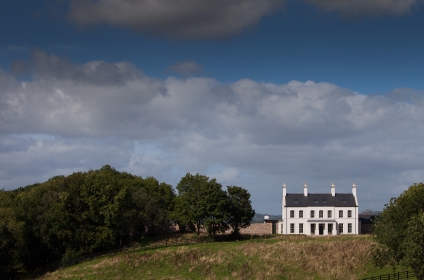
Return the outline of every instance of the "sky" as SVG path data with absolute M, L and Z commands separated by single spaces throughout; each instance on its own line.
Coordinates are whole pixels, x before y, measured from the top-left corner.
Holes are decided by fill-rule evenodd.
M 424 31 L 424 2 L 419 0 L 154 0 L 4 0 L 0 2 L 0 189 L 10 190 L 47 180 L 53 176 L 98 169 L 107 164 L 118 170 L 145 177 L 152 176 L 175 187 L 186 173 L 199 173 L 218 180 L 223 186 L 238 185 L 250 191 L 253 207 L 258 213 L 281 214 L 282 184 L 287 183 L 287 193 L 302 193 L 305 181 L 311 193 L 329 193 L 333 181 L 339 193 L 350 193 L 352 184 L 356 183 L 360 212 L 367 209 L 382 210 L 391 197 L 396 197 L 413 184 L 424 180 Z

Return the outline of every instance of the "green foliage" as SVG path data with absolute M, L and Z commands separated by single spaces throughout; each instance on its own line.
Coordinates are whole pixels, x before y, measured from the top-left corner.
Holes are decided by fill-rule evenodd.
M 254 214 L 250 204 L 250 193 L 239 187 L 228 187 L 228 194 L 216 180 L 198 174 L 194 175 L 188 174 L 182 178 L 177 188 L 180 195 L 176 196 L 173 187 L 152 177 L 143 178 L 119 171 L 106 164 L 101 169 L 74 173 L 68 176 L 56 176 L 43 183 L 31 185 L 11 191 L 0 190 L 0 278 L 7 278 L 24 271 L 31 271 L 57 261 L 67 264 L 71 263 L 79 256 L 128 245 L 139 240 L 144 235 L 153 235 L 167 229 L 172 220 L 177 221 L 183 228 L 197 229 L 197 234 L 202 226 L 212 235 L 227 230 L 230 224 L 237 229 L 246 226 Z
M 214 179 L 209 179 L 207 176 L 198 174 L 194 175 L 190 174 L 186 174 L 181 180 L 177 187 L 179 194 L 175 200 L 174 219 L 178 221 L 180 227 L 186 225 L 192 229 L 196 229 L 198 234 L 202 226 L 208 230 L 208 233 L 215 235 L 216 232 L 225 232 L 231 226 L 237 235 L 240 228 L 248 226 L 255 213 L 251 206 L 250 195 L 247 190 L 236 186 L 231 186 L 227 187 L 227 192 L 223 191 L 221 185 Z
M 130 244 L 138 239 L 144 234 L 153 233 L 154 227 L 163 228 L 168 225 L 175 195 L 172 187 L 164 183 L 159 183 L 153 176 L 146 179 L 123 172 L 119 172 L 107 165 L 98 170 L 74 173 L 68 176 L 59 176 L 51 178 L 45 183 L 32 185 L 12 191 L 0 191 L 0 258 L 1 271 L 5 271 L 9 274 L 21 268 L 30 271 L 54 261 L 61 260 L 66 263 L 81 255 Z
M 414 270 L 417 279 L 424 279 L 424 213 L 420 212 L 419 214 L 413 216 L 409 221 L 405 239 L 403 245 L 403 250 L 405 255 L 402 262 L 405 266 L 410 267 Z
M 237 186 L 227 186 L 228 200 L 228 223 L 231 227 L 234 234 L 239 235 L 239 228 L 245 228 L 249 226 L 251 221 L 255 214 L 255 212 L 252 208 L 250 198 L 250 194 L 247 190 Z
M 205 220 L 209 217 L 208 200 L 211 199 L 216 200 L 211 196 L 215 194 L 213 191 L 214 188 L 220 188 L 220 185 L 216 183 L 216 179 L 210 180 L 207 176 L 198 174 L 194 175 L 187 173 L 185 177 L 183 177 L 177 186 L 177 189 L 179 194 L 175 202 L 174 217 L 180 224 L 187 225 L 192 229 L 196 229 L 198 235 L 200 232 L 200 228 L 205 225 Z
M 23 237 L 23 233 L 24 223 L 17 220 L 13 209 L 9 208 L 0 208 L 0 279 L 7 279 L 11 278 L 21 269 L 22 265 L 22 259 L 26 253 L 26 249 Z
M 384 210 L 375 223 L 374 238 L 377 243 L 373 250 L 373 256 L 374 264 L 381 267 L 388 264 L 394 267 L 399 264 L 404 264 L 411 267 L 416 271 L 421 271 L 424 266 L 424 255 L 422 255 L 420 261 L 416 257 L 419 253 L 413 250 L 411 244 L 420 244 L 420 234 L 417 234 L 420 224 L 421 214 L 424 210 L 424 183 L 415 184 L 405 191 L 397 198 L 392 198 L 388 204 L 386 204 Z M 412 259 L 417 259 L 417 263 Z

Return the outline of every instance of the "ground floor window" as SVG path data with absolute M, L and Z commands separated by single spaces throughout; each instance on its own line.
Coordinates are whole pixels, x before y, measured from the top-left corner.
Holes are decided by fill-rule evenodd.
M 303 223 L 300 223 L 299 226 L 299 233 L 303 233 Z
M 283 234 L 284 233 L 283 230 L 283 223 L 280 224 L 281 228 L 281 233 Z
M 343 233 L 343 224 L 339 224 L 339 233 Z
M 332 235 L 333 228 L 333 224 L 328 224 L 328 235 Z
M 352 225 L 350 222 L 348 225 L 348 233 L 352 233 Z
M 311 235 L 315 235 L 316 223 L 315 225 L 314 223 L 310 225 L 311 227 Z
M 295 224 L 291 223 L 290 226 L 290 233 L 294 233 L 295 231 Z

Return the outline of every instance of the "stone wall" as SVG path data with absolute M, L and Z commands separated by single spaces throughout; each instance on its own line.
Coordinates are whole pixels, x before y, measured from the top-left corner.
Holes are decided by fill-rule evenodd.
M 272 234 L 272 223 L 252 223 L 249 227 L 241 229 L 240 232 L 242 234 L 259 234 L 257 235 L 266 234 Z
M 243 234 L 250 234 L 259 235 L 268 234 L 272 234 L 272 223 L 252 223 L 249 227 L 240 229 L 240 233 Z M 167 228 L 155 228 L 155 232 L 168 233 L 174 233 L 179 231 L 179 226 L 176 224 L 172 224 Z M 200 230 L 201 233 L 206 233 L 205 229 L 202 227 Z M 231 233 L 231 229 L 225 232 L 227 233 Z

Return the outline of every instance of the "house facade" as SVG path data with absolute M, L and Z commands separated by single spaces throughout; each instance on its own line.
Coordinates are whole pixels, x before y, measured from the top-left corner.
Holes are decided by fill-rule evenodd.
M 282 219 L 278 225 L 278 233 L 283 234 L 325 235 L 352 234 L 359 234 L 360 230 L 358 222 L 358 201 L 356 193 L 356 185 L 352 184 L 352 193 L 336 193 L 334 182 L 331 186 L 330 193 L 326 194 L 316 193 L 318 194 L 308 193 L 308 187 L 306 183 L 304 184 L 303 193 L 287 193 L 287 187 L 285 182 L 283 186 L 282 207 Z

